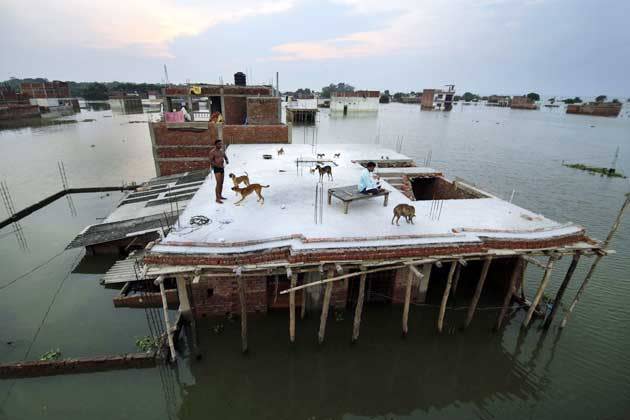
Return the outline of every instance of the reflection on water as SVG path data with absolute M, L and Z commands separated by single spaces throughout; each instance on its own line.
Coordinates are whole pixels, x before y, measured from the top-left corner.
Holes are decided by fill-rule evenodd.
M 317 313 L 297 325 L 297 345 L 288 346 L 288 315 L 282 312 L 248 320 L 250 355 L 241 356 L 238 321 L 201 321 L 198 328 L 204 358 L 199 362 L 185 358 L 175 367 L 8 381 L 0 381 L 0 405 L 10 386 L 14 386 L 5 405 L 0 407 L 0 419 L 132 418 L 136 419 L 199 418 L 399 418 L 623 418 L 630 410 L 630 361 L 627 357 L 630 283 L 624 281 L 630 255 L 630 223 L 626 219 L 612 245 L 618 254 L 605 258 L 566 329 L 560 334 L 555 325 L 545 334 L 538 330 L 538 321 L 527 331 L 520 330 L 524 311 L 512 311 L 502 334 L 491 333 L 498 310 L 480 310 L 466 332 L 459 329 L 466 311 L 448 309 L 444 335 L 434 332 L 438 308 L 415 306 L 411 309 L 409 337 L 400 339 L 400 307 L 366 306 L 358 345 L 350 346 L 352 313 L 345 314 L 343 321 L 329 320 L 325 345 L 317 346 Z M 558 110 L 523 111 L 479 106 L 458 106 L 451 113 L 421 112 L 416 105 L 383 104 L 376 115 L 336 117 L 321 108 L 316 131 L 311 127 L 293 129 L 293 142 L 340 143 L 377 144 L 401 150 L 421 163 L 430 151 L 433 166 L 451 176 L 461 176 L 507 199 L 515 189 L 515 203 L 560 221 L 571 220 L 585 226 L 594 237 L 604 238 L 629 186 L 628 181 L 594 176 L 562 167 L 562 159 L 607 166 L 621 145 L 618 169 L 630 174 L 630 122 L 626 117 L 614 119 L 567 115 Z M 22 358 L 60 281 L 71 272 L 32 349 L 34 357 L 59 346 L 66 357 L 133 351 L 135 339 L 148 333 L 143 310 L 114 309 L 111 300 L 118 291 L 101 288 L 98 276 L 112 261 L 89 259 L 74 267 L 75 251 L 66 251 L 0 294 L 0 362 Z M 83 111 L 80 118 L 95 118 L 94 123 L 0 131 L 0 179 L 7 180 L 18 209 L 61 188 L 55 162 L 63 160 L 71 186 L 118 185 L 124 179 L 140 181 L 155 175 L 146 123 L 129 124 L 146 117 L 117 115 L 109 111 Z M 59 253 L 79 230 L 107 215 L 121 195 L 103 196 L 93 194 L 72 196 L 74 209 L 63 199 L 21 222 L 28 249 L 21 249 L 10 226 L 0 231 L 0 285 L 12 280 Z M 571 300 L 591 261 L 584 257 L 565 296 Z M 554 295 L 570 262 L 563 258 L 558 264 L 547 293 Z M 528 267 L 526 291 L 532 297 L 543 274 L 538 267 Z M 226 325 L 220 336 L 212 331 L 215 322 Z

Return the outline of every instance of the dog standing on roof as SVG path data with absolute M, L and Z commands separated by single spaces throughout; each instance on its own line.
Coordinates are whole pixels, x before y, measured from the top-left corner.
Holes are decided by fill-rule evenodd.
M 268 188 L 271 186 L 267 185 L 255 184 L 250 184 L 243 188 L 239 188 L 238 186 L 231 187 L 233 188 L 231 189 L 237 193 L 241 194 L 241 199 L 233 204 L 239 205 L 246 197 L 254 192 L 259 196 L 258 200 L 263 206 L 264 202 L 264 198 L 261 193 L 262 188 Z

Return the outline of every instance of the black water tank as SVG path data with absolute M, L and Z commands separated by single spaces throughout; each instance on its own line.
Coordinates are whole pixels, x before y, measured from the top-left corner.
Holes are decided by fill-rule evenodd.
M 246 86 L 246 76 L 245 74 L 241 72 L 238 72 L 234 74 L 234 81 L 235 85 L 242 86 Z

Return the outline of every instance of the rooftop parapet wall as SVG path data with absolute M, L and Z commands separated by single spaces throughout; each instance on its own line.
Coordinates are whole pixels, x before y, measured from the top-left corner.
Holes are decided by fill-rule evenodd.
M 149 123 L 153 153 L 157 176 L 161 176 L 190 171 L 210 168 L 209 153 L 216 140 L 220 138 L 227 144 L 285 143 L 290 143 L 290 131 L 288 126 L 283 124 L 263 125 L 229 125 L 210 123 L 186 123 L 170 124 L 162 122 Z

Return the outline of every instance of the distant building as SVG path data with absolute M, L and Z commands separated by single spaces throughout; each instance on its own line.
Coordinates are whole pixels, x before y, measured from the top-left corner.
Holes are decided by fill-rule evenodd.
M 330 108 L 332 112 L 342 112 L 345 114 L 349 112 L 374 112 L 378 111 L 380 91 L 373 91 L 361 90 L 363 91 L 345 92 L 332 92 L 330 103 Z
M 510 107 L 513 109 L 524 109 L 535 110 L 539 108 L 535 101 L 532 100 L 526 96 L 513 96 Z
M 71 97 L 68 82 L 56 81 L 51 82 L 35 83 L 21 83 L 21 92 L 32 98 L 67 98 Z
M 453 99 L 455 95 L 455 85 L 445 85 L 446 89 L 424 89 L 420 101 L 422 110 L 438 110 L 449 111 L 452 109 Z
M 620 102 L 591 102 L 586 104 L 569 104 L 566 109 L 566 113 L 571 114 L 577 114 L 599 116 L 617 117 L 621 111 L 622 105 Z
M 511 103 L 511 98 L 508 96 L 494 95 L 490 95 L 487 100 L 486 105 L 489 106 L 505 107 L 509 107 Z
M 406 96 L 402 96 L 398 101 L 398 102 L 408 104 L 417 104 L 421 103 L 421 96 L 415 95 L 408 95 Z

